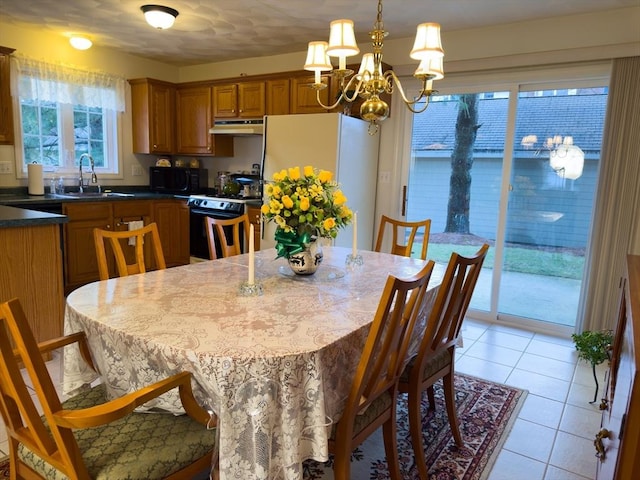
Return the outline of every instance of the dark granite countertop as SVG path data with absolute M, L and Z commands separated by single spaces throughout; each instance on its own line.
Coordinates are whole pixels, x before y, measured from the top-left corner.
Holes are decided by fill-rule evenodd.
M 31 226 L 66 223 L 68 220 L 66 216 L 57 214 L 7 206 L 0 205 L 0 229 L 5 228 Z

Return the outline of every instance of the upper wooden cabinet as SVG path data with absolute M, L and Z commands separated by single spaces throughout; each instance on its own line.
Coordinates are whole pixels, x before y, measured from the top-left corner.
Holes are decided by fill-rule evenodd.
M 287 77 L 282 79 L 278 79 L 268 80 L 266 83 L 266 115 L 281 115 L 290 113 L 290 86 L 291 82 Z
M 0 46 L 0 144 L 14 144 L 13 120 L 12 105 L 10 91 L 10 56 L 15 50 Z
M 214 118 L 258 118 L 265 115 L 265 81 L 255 81 L 253 82 L 243 82 L 217 85 L 213 87 L 214 99 Z
M 291 77 L 291 109 L 290 113 L 294 114 L 323 113 L 328 111 L 320 106 L 317 101 L 317 97 L 316 90 L 310 87 L 314 82 L 314 76 L 306 73 L 302 75 Z M 335 95 L 332 91 L 330 77 L 322 77 L 322 82 L 328 85 L 328 87 L 320 91 L 320 96 L 321 100 L 325 105 L 329 105 L 335 102 Z
M 133 153 L 158 154 L 172 154 L 174 150 L 175 98 L 175 84 L 145 78 L 128 80 L 131 86 L 132 108 Z
M 213 125 L 213 99 L 212 94 L 213 88 L 209 86 L 192 86 L 190 87 L 178 87 L 176 91 L 176 153 L 181 154 L 211 155 L 224 156 L 233 156 L 233 139 L 229 137 L 214 136 L 208 132 Z

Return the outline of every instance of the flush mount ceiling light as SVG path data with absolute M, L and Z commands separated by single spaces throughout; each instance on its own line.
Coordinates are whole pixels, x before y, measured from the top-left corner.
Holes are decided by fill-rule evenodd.
M 324 108 L 332 110 L 340 104 L 354 102 L 359 97 L 365 99 L 360 109 L 360 117 L 370 122 L 369 132 L 373 135 L 377 130 L 378 123 L 386 119 L 389 113 L 389 105 L 379 97 L 384 93 L 391 94 L 398 91 L 408 109 L 415 114 L 425 111 L 432 95 L 437 92 L 432 88 L 432 81 L 444 78 L 443 61 L 444 53 L 440 38 L 440 25 L 436 23 L 425 23 L 418 25 L 414 46 L 410 53 L 410 57 L 420 62 L 414 76 L 420 81 L 420 91 L 411 99 L 407 98 L 397 77 L 392 70 L 382 71 L 382 55 L 383 41 L 387 34 L 384 28 L 382 17 L 382 0 L 378 0 L 377 18 L 370 33 L 374 53 L 364 53 L 358 74 L 346 68 L 346 57 L 358 54 L 360 50 L 356 44 L 353 21 L 345 19 L 331 21 L 330 28 L 329 42 L 310 42 L 304 69 L 315 72 L 315 82 L 311 85 L 317 92 L 317 101 Z M 322 71 L 330 71 L 339 86 L 339 97 L 333 105 L 325 106 L 320 99 L 320 91 L 328 86 L 320 79 Z M 329 57 L 338 57 L 339 65 L 336 70 L 330 62 Z
M 177 10 L 169 7 L 158 5 L 142 5 L 141 9 L 148 24 L 157 29 L 167 29 L 171 27 L 179 13 Z
M 85 50 L 89 49 L 92 45 L 92 41 L 87 36 L 83 35 L 72 35 L 69 40 L 69 41 L 73 48 L 80 50 Z

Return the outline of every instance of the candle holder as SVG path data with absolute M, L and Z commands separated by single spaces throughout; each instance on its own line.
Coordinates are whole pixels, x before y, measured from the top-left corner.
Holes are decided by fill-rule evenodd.
M 348 254 L 345 260 L 346 269 L 353 272 L 361 269 L 364 264 L 362 255 L 358 254 L 354 255 L 352 254 Z
M 259 296 L 263 295 L 263 288 L 262 284 L 257 282 L 252 284 L 248 282 L 243 282 L 239 288 L 239 292 L 240 296 L 246 296 L 244 297 L 255 296 Z

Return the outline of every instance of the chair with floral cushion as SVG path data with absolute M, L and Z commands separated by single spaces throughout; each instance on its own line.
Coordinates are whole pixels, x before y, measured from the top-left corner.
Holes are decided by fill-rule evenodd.
M 350 464 L 351 452 L 378 428 L 382 425 L 386 456 L 392 480 L 400 480 L 397 445 L 396 408 L 399 377 L 406 365 L 407 353 L 417 316 L 426 294 L 427 287 L 435 262 L 429 261 L 422 270 L 411 278 L 399 279 L 389 275 L 366 341 L 345 406 L 340 418 L 333 427 L 329 442 L 329 451 L 334 454 L 334 475 L 337 480 L 348 480 L 350 476 Z
M 198 405 L 192 393 L 190 372 L 183 372 L 108 402 L 103 385 L 88 388 L 62 404 L 41 354 L 76 343 L 86 361 L 93 367 L 85 335 L 81 332 L 37 344 L 18 300 L 14 299 L 0 304 L 0 408 L 6 428 L 12 478 L 20 478 L 129 480 L 184 479 L 211 469 L 217 460 L 216 419 Z M 177 387 L 187 415 L 161 413 L 135 413 L 135 408 Z M 36 400 L 25 380 L 27 376 L 35 392 Z M 38 403 L 44 413 L 40 416 Z M 26 371 L 23 378 L 22 365 Z
M 421 228 L 422 230 L 422 241 L 419 258 L 426 260 L 430 232 L 431 220 L 427 219 L 412 222 L 399 220 L 382 215 L 375 246 L 374 251 L 381 252 L 386 231 L 391 228 L 392 240 L 390 253 L 403 256 L 410 257 L 412 253 L 413 244 Z M 409 230 L 409 236 L 406 237 L 407 230 Z
M 473 256 L 465 257 L 454 252 L 451 256 L 443 279 L 430 312 L 424 311 L 418 312 L 421 319 L 428 315 L 425 331 L 417 353 L 409 362 L 400 379 L 399 386 L 400 392 L 408 392 L 408 408 L 411 440 L 421 480 L 429 479 L 422 441 L 422 426 L 421 403 L 422 392 L 426 389 L 430 408 L 435 408 L 435 398 L 433 386 L 436 381 L 442 379 L 449 424 L 456 444 L 462 446 L 463 442 L 459 427 L 455 404 L 454 372 L 455 348 L 458 344 L 462 324 L 489 247 L 485 243 Z

